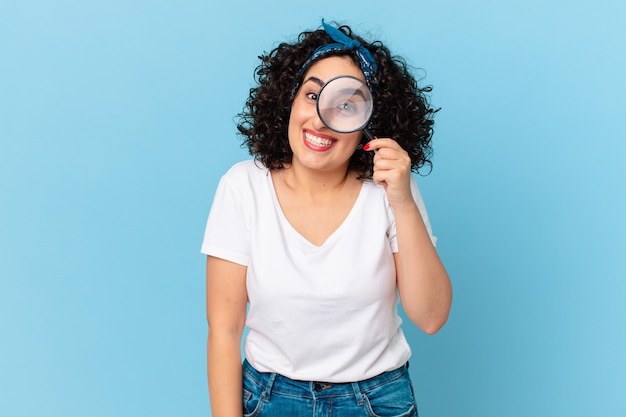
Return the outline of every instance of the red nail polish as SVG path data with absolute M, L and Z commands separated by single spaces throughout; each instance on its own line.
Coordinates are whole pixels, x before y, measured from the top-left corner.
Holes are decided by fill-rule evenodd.
M 365 151 L 369 150 L 370 148 L 370 144 L 368 143 L 364 145 L 362 149 Z

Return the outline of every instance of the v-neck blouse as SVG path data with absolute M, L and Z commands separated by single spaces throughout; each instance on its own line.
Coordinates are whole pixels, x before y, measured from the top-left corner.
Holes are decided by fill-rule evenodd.
M 234 165 L 221 179 L 214 197 L 205 232 L 201 252 L 247 266 L 246 280 L 249 303 L 246 324 L 249 330 L 244 345 L 245 355 L 252 366 L 260 372 L 275 372 L 293 379 L 335 382 L 359 381 L 399 367 L 409 359 L 410 349 L 400 328 L 401 320 L 397 313 L 396 275 L 393 254 L 397 249 L 394 215 L 383 187 L 369 181 L 364 181 L 358 197 L 346 218 L 321 246 L 316 246 L 300 234 L 288 221 L 279 204 L 269 170 L 256 161 L 246 161 Z M 428 218 L 417 185 L 412 180 L 412 192 L 430 234 Z
M 362 184 L 357 197 L 350 211 L 341 223 L 326 239 L 322 245 L 316 245 L 301 234 L 298 230 L 293 227 L 291 223 L 287 218 L 282 208 L 275 188 L 271 171 L 268 170 L 267 181 L 271 196 L 274 203 L 274 207 L 286 232 L 291 234 L 294 240 L 300 240 L 302 245 L 302 250 L 307 250 L 307 246 L 311 251 L 322 250 L 325 246 L 330 245 L 340 236 L 353 220 L 352 219 L 360 209 L 360 206 L 366 198 L 369 188 Z

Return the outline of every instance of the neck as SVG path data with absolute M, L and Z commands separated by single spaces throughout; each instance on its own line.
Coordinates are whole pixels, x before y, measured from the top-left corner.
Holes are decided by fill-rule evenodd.
M 347 168 L 330 172 L 324 171 L 311 170 L 297 165 L 291 165 L 284 168 L 282 173 L 285 183 L 291 188 L 306 193 L 315 194 L 325 192 L 333 192 L 343 189 L 348 182 L 355 177 Z

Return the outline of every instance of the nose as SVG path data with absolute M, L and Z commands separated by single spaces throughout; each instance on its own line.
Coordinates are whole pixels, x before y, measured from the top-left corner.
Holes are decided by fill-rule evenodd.
M 316 110 L 312 118 L 312 122 L 314 129 L 318 130 L 322 130 L 327 129 L 327 127 L 321 119 L 319 115 Z

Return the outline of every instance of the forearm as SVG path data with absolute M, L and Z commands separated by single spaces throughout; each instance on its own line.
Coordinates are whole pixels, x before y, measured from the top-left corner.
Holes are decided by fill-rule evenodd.
M 403 307 L 408 317 L 419 327 L 427 333 L 432 334 L 437 332 L 446 322 L 451 305 L 452 291 L 450 280 L 446 271 L 432 243 L 416 204 L 411 203 L 394 207 L 397 234 L 398 252 L 395 256 L 399 292 Z
M 243 413 L 242 406 L 242 374 L 240 346 L 241 337 L 236 335 L 209 329 L 207 351 L 208 380 L 211 409 L 213 417 L 242 417 Z

